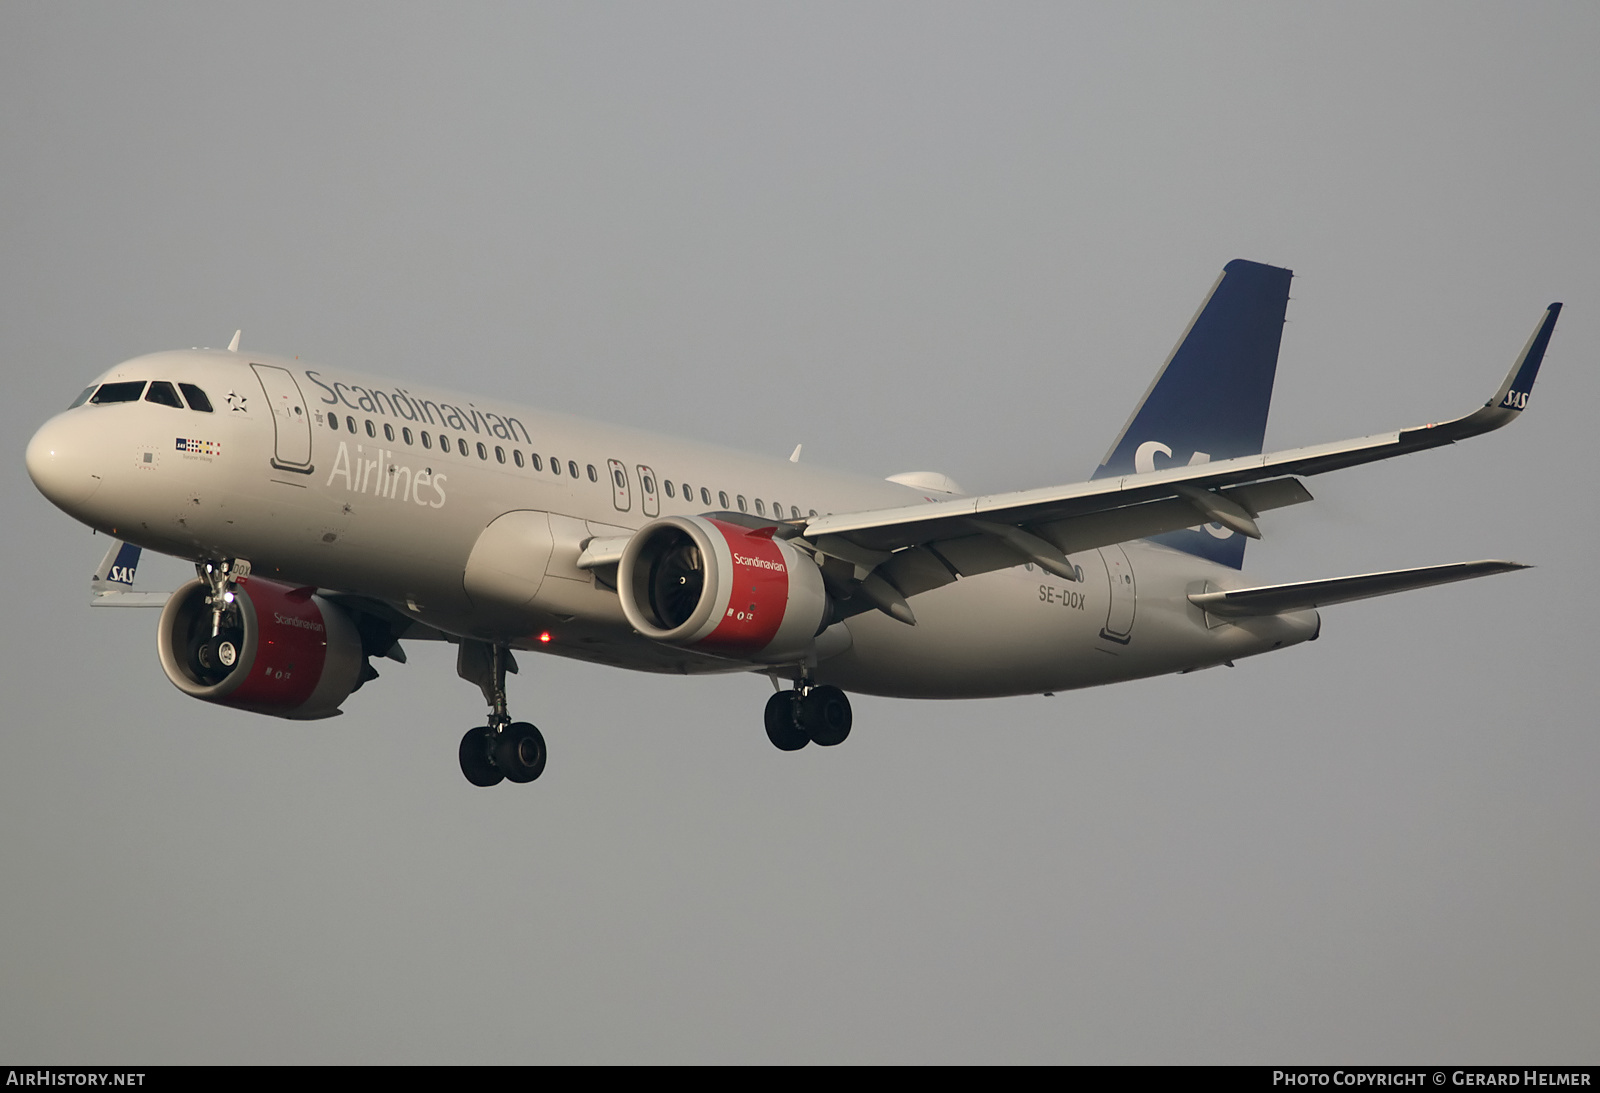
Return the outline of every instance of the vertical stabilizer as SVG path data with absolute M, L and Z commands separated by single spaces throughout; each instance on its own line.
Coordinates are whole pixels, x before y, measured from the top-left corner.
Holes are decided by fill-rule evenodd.
M 1092 478 L 1097 479 L 1262 453 L 1292 271 L 1244 260 L 1229 262 Z M 1154 541 L 1237 568 L 1242 567 L 1245 537 L 1235 530 L 1214 524 L 1158 536 Z

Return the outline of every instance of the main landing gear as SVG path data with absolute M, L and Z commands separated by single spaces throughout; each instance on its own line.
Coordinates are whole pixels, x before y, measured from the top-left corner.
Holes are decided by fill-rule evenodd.
M 479 684 L 490 707 L 489 724 L 469 729 L 460 742 L 459 759 L 463 774 L 474 786 L 489 787 L 505 780 L 517 783 L 532 782 L 544 771 L 547 755 L 545 741 L 539 730 L 531 723 L 511 721 L 507 708 L 505 677 L 507 672 L 517 672 L 516 664 L 508 647 L 502 644 L 462 640 L 458 657 L 458 674 L 465 679 Z
M 764 714 L 766 732 L 772 743 L 782 751 L 796 751 L 813 742 L 821 746 L 834 746 L 843 742 L 849 735 L 852 725 L 852 713 L 849 701 L 844 692 L 832 685 L 815 685 L 804 679 L 793 690 L 779 691 L 768 700 Z

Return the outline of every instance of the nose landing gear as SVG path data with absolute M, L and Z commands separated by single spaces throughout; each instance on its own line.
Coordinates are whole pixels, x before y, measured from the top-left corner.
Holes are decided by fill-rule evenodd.
M 469 729 L 461 740 L 458 756 L 463 775 L 475 786 L 488 787 L 505 780 L 525 784 L 537 779 L 545 768 L 547 753 L 544 737 L 534 725 L 524 722 L 512 722 L 507 709 L 505 678 L 507 671 L 516 672 L 516 664 L 508 647 L 502 644 L 462 640 L 458 657 L 458 674 L 465 679 L 479 684 L 490 707 L 489 724 Z
M 193 678 L 206 685 L 216 685 L 228 676 L 238 662 L 243 646 L 244 631 L 236 601 L 237 581 L 247 579 L 251 564 L 245 559 L 204 560 L 196 564 L 196 573 L 208 586 L 209 624 L 202 615 L 195 619 L 189 635 L 187 669 Z
M 832 685 L 812 685 L 805 679 L 793 690 L 776 692 L 768 701 L 764 713 L 764 721 L 767 734 L 774 746 L 784 751 L 796 751 L 813 742 L 821 746 L 834 746 L 844 742 L 851 730 L 853 718 L 849 700 L 843 691 Z

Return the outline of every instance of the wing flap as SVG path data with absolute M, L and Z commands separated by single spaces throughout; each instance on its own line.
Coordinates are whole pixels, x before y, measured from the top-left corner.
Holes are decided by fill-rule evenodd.
M 950 527 L 964 533 L 937 539 L 891 554 L 878 570 L 908 598 L 962 578 L 1013 567 L 1030 561 L 1041 564 L 1038 554 L 1013 543 L 1006 535 L 973 529 L 985 527 L 987 522 L 967 520 Z M 1205 517 L 1190 499 L 1180 497 L 1088 513 L 1073 518 L 1028 525 L 1030 531 L 1067 556 L 1098 547 L 1194 526 Z M 1312 500 L 1312 496 L 1299 481 L 1288 477 L 1220 491 L 1221 496 L 1254 516 L 1264 511 Z

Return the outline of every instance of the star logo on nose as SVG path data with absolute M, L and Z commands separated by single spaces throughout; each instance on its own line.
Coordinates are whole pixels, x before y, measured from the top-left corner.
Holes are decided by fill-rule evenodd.
M 233 412 L 247 412 L 245 404 L 247 400 L 246 396 L 238 394 L 231 390 L 226 395 L 228 404 Z

